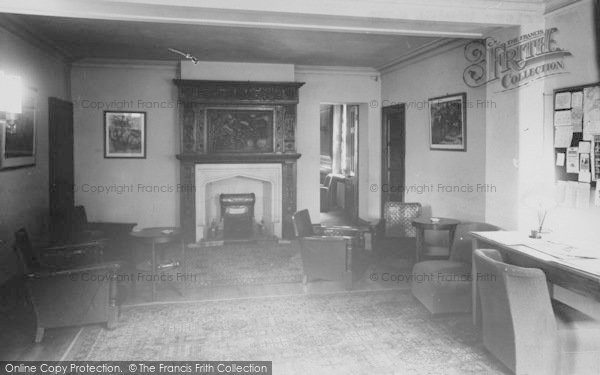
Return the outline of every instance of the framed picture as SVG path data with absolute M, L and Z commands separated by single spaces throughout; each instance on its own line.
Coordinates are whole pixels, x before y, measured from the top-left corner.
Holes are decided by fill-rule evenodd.
M 461 93 L 435 98 L 429 99 L 430 119 L 430 149 L 435 150 L 443 150 L 466 151 L 466 93 Z
M 0 118 L 0 169 L 7 169 L 34 166 L 36 162 L 36 139 L 37 117 L 37 90 L 29 88 L 23 90 L 22 105 L 22 110 L 20 114 L 2 114 Z
M 273 108 L 255 108 L 251 109 L 243 108 L 232 108 L 225 107 L 221 108 L 207 108 L 206 113 L 207 135 L 207 148 L 210 153 L 269 153 L 274 151 L 274 118 L 275 114 Z
M 104 158 L 146 158 L 146 112 L 141 112 L 109 111 L 104 111 Z

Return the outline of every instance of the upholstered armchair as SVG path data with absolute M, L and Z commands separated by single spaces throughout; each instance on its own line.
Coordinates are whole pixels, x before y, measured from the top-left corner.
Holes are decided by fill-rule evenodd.
M 116 295 L 117 291 L 116 273 L 120 267 L 120 263 L 98 263 L 102 257 L 104 244 L 100 241 L 92 241 L 84 243 L 50 247 L 44 249 L 33 247 L 25 229 L 20 229 L 15 234 L 15 250 L 23 268 L 26 288 L 35 312 L 37 325 L 35 339 L 38 343 L 42 341 L 45 329 L 57 327 L 74 326 L 92 323 L 106 323 L 108 328 L 112 328 L 116 322 L 118 311 Z
M 412 220 L 420 216 L 422 211 L 422 207 L 420 203 L 407 203 L 401 202 L 389 201 L 384 204 L 382 215 L 382 219 L 375 228 L 374 235 L 374 249 L 379 252 L 386 251 L 400 251 L 407 254 L 415 254 L 416 238 L 416 231 L 412 224 Z
M 600 324 L 586 315 L 563 304 L 558 303 L 552 304 L 545 275 L 540 269 L 518 267 L 504 262 L 502 256 L 497 250 L 479 249 L 474 251 L 474 259 L 479 275 L 477 283 L 482 309 L 482 332 L 484 345 L 497 359 L 517 374 L 576 374 L 580 375 L 600 373 Z
M 477 231 L 497 231 L 498 227 L 484 223 L 462 223 L 458 225 L 449 260 L 428 260 L 416 263 L 411 274 L 417 276 L 411 285 L 412 295 L 423 304 L 431 314 L 435 314 L 467 312 L 471 311 L 472 285 L 472 239 L 468 232 Z
M 343 281 L 347 289 L 351 289 L 352 283 L 352 267 L 353 253 L 364 246 L 364 241 L 359 230 L 354 228 L 342 226 L 324 226 L 312 224 L 308 210 L 300 210 L 293 215 L 293 222 L 296 235 L 300 244 L 304 273 L 304 282 L 320 279 L 325 280 Z

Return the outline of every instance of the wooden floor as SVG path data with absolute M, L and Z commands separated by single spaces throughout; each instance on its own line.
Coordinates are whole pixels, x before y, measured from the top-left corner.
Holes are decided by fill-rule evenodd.
M 79 327 L 52 329 L 47 330 L 42 343 L 36 345 L 33 341 L 35 326 L 34 313 L 25 296 L 25 290 L 19 281 L 14 280 L 0 287 L 0 297 L 2 301 L 0 313 L 0 360 L 60 360 L 66 352 L 81 328 Z M 169 284 L 159 285 L 156 301 L 151 302 L 151 290 L 149 285 L 142 285 L 135 288 L 123 288 L 123 305 L 132 305 L 173 302 L 247 298 L 284 295 L 295 295 L 343 292 L 345 287 L 340 283 L 325 281 L 316 281 L 304 285 L 300 283 L 292 283 L 265 285 L 247 285 L 202 287 L 185 290 L 180 290 Z M 387 288 L 405 288 L 409 286 L 370 280 L 370 270 L 377 265 L 380 271 L 385 267 L 393 271 L 410 269 L 410 260 L 396 259 L 392 254 L 378 256 L 370 255 L 361 260 L 362 264 L 356 265 L 361 272 L 356 273 L 353 284 L 353 290 L 375 290 Z

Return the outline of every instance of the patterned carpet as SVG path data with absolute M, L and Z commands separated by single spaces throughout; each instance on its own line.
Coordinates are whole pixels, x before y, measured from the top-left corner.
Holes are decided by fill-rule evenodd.
M 200 248 L 191 248 L 187 250 L 186 273 L 190 275 L 181 283 L 190 283 L 192 287 L 220 286 L 225 285 L 259 285 L 301 282 L 303 273 L 302 262 L 299 248 L 295 243 L 289 244 L 280 244 L 270 241 L 256 243 L 230 244 L 223 246 Z M 179 249 L 170 249 L 166 255 L 167 258 L 177 258 Z M 167 272 L 175 273 L 183 271 L 179 268 Z
M 471 326 L 468 315 L 431 319 L 424 308 L 405 290 L 384 290 L 364 292 L 343 292 L 337 293 L 146 305 L 124 307 L 117 328 L 109 331 L 97 326 L 86 326 L 65 359 L 76 360 L 150 360 L 158 358 L 162 360 L 273 360 L 274 374 L 505 374 L 500 365 L 485 352 Z

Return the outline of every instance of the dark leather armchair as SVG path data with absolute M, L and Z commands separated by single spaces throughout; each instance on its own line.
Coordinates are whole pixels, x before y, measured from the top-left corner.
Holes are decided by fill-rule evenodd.
M 89 241 L 102 240 L 105 244 L 104 255 L 105 259 L 123 259 L 131 255 L 130 247 L 131 243 L 130 233 L 137 223 L 115 222 L 89 222 L 86 211 L 84 206 L 75 206 L 73 210 L 70 231 L 62 241 L 58 238 L 58 243 L 79 243 Z
M 379 252 L 386 251 L 401 251 L 406 254 L 414 254 L 416 245 L 416 231 L 412 224 L 412 220 L 420 216 L 422 211 L 422 207 L 420 203 L 407 203 L 401 202 L 389 201 L 384 204 L 382 216 L 382 220 L 377 225 L 374 232 L 374 249 Z
M 295 232 L 301 247 L 301 252 L 305 277 L 303 282 L 319 279 L 326 280 L 343 281 L 347 289 L 352 289 L 352 267 L 353 253 L 364 246 L 364 241 L 359 230 L 354 228 L 341 226 L 321 226 L 312 224 L 308 210 L 300 210 L 293 215 L 293 221 Z
M 468 232 L 477 231 L 497 231 L 497 227 L 489 224 L 472 222 L 474 223 L 462 223 L 458 225 L 449 260 L 428 260 L 416 263 L 413 268 L 412 273 L 415 277 L 411 287 L 412 294 L 418 300 L 433 314 L 468 312 L 471 311 L 472 283 L 472 239 Z
M 35 342 L 42 342 L 45 329 L 49 328 L 82 325 L 92 323 L 106 323 L 107 328 L 113 328 L 118 315 L 116 274 L 120 266 L 120 263 L 96 263 L 102 259 L 104 245 L 102 241 L 97 241 L 44 248 L 33 247 L 25 229 L 20 229 L 15 234 L 15 243 L 14 248 L 22 264 L 27 292 L 35 312 L 37 325 Z
M 474 251 L 474 260 L 479 274 L 477 286 L 482 308 L 482 332 L 484 345 L 493 355 L 516 374 L 600 374 L 600 324 L 596 321 L 580 312 L 563 304 L 557 303 L 552 304 L 545 275 L 541 269 L 519 267 L 505 263 L 501 255 L 497 250 L 479 249 Z

